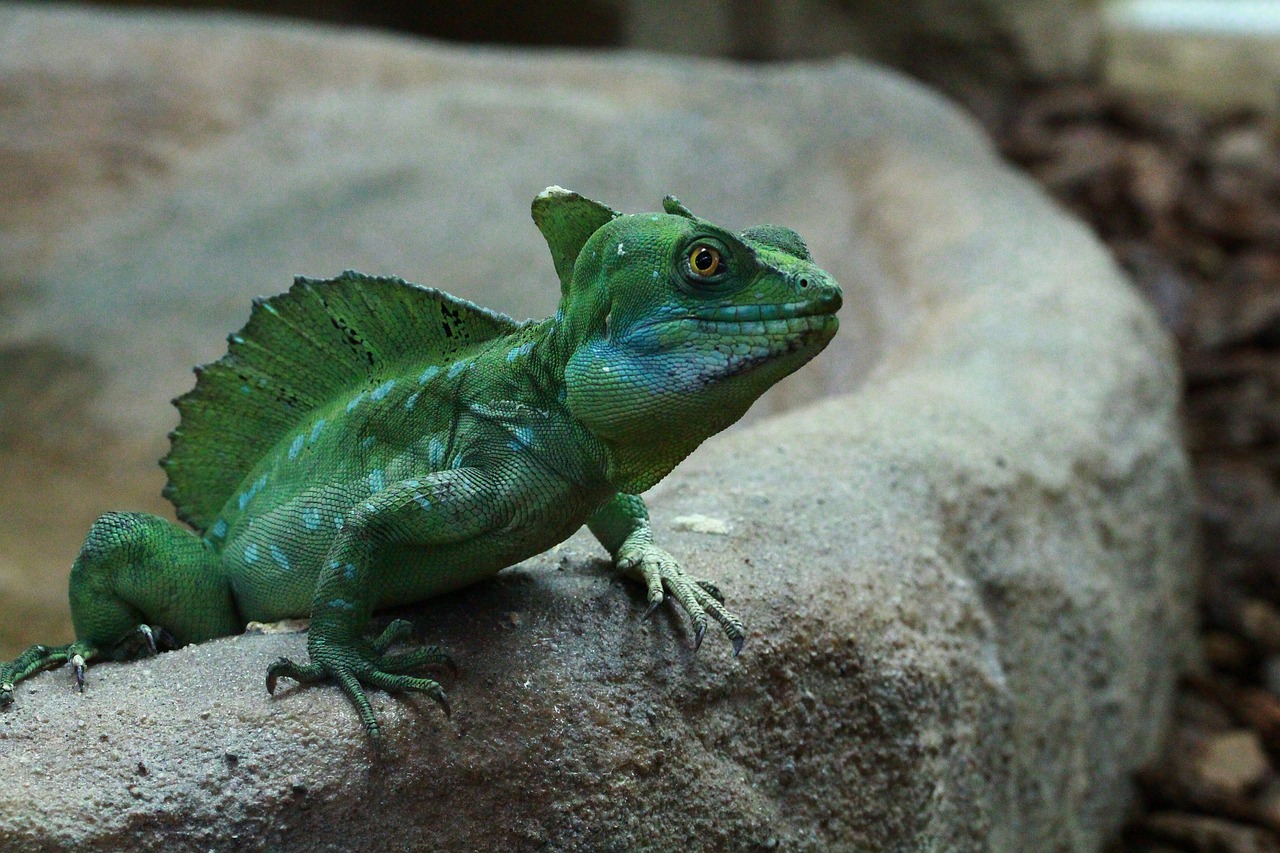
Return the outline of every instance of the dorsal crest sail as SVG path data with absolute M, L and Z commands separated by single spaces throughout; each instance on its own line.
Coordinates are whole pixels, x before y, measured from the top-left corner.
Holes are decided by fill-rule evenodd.
M 169 477 L 163 494 L 174 504 L 178 516 L 203 534 L 247 475 L 284 436 L 295 430 L 316 409 L 377 384 L 406 364 L 449 364 L 470 347 L 519 329 L 522 325 L 504 315 L 432 288 L 414 285 L 397 278 L 372 277 L 349 271 L 329 281 L 298 277 L 288 292 L 266 299 L 255 299 L 248 324 L 230 337 L 227 355 L 198 369 L 195 389 L 174 400 L 182 419 L 171 435 L 171 451 L 161 462 Z

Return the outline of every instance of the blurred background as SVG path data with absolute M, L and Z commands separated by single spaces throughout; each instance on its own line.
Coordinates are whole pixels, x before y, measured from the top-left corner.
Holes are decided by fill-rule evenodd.
M 870 0 L 587 0 L 431 2 L 334 0 L 92 0 L 90 6 L 225 11 L 293 18 L 348 27 L 367 27 L 456 42 L 527 47 L 619 48 L 750 61 L 796 60 L 855 54 L 897 67 L 962 99 L 985 117 L 1016 88 L 1045 81 L 1101 80 L 1131 91 L 1175 93 L 1211 110 L 1247 106 L 1274 110 L 1280 88 L 1280 53 L 1271 39 L 1280 31 L 1280 2 L 1273 0 L 908 0 L 899 3 Z

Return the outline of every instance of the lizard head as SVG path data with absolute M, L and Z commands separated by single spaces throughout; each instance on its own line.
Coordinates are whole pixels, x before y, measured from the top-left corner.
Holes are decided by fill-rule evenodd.
M 703 440 L 737 420 L 764 391 L 817 355 L 837 332 L 841 291 L 829 275 L 814 264 L 802 239 L 793 230 L 767 225 L 736 234 L 693 215 L 675 197 L 666 197 L 663 213 L 601 216 L 573 258 L 572 269 L 561 269 L 563 321 L 574 347 L 565 369 L 566 401 L 572 413 L 592 431 L 614 445 L 642 448 L 641 457 L 670 461 L 650 466 L 633 486 L 654 482 Z

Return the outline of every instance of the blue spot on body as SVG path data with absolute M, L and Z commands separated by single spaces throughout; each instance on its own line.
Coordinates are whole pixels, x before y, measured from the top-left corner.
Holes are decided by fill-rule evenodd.
M 471 363 L 468 361 L 460 361 L 454 363 L 449 369 L 447 376 L 450 379 L 455 378 L 469 367 Z
M 428 448 L 428 462 L 433 468 L 439 466 L 442 462 L 445 448 L 442 441 L 438 438 L 432 438 L 429 443 Z
M 213 526 L 211 532 L 214 537 L 221 538 L 226 535 L 228 528 L 227 522 L 223 519 L 218 519 Z
M 311 430 L 309 438 L 309 442 L 313 444 L 316 442 L 326 422 L 324 418 L 318 420 Z
M 383 400 L 396 385 L 396 380 L 392 379 L 384 383 L 369 393 L 370 399 L 376 402 Z
M 348 563 L 344 568 L 344 576 L 346 580 L 351 581 L 355 579 L 356 573 L 356 568 L 354 564 Z
M 335 529 L 339 530 L 343 529 L 345 522 L 343 516 L 339 514 L 334 517 L 334 522 Z
M 240 390 L 247 395 L 251 393 L 251 388 L 247 385 L 242 385 Z
M 440 367 L 433 365 L 426 368 L 420 376 L 418 380 L 418 384 L 424 384 L 440 373 Z
M 363 400 L 367 393 L 362 391 L 346 405 L 346 412 L 348 413 L 352 412 Z
M 414 494 L 413 499 L 424 511 L 431 511 L 431 503 L 427 498 L 419 494 Z
M 328 606 L 332 608 L 339 609 L 353 610 L 355 605 L 340 598 L 336 598 L 328 602 Z
M 369 487 L 372 493 L 376 493 L 382 491 L 385 487 L 385 477 L 383 469 L 374 469 L 368 476 Z
M 376 440 L 374 436 L 367 436 L 361 443 L 361 447 L 365 449 L 372 447 Z
M 307 529 L 313 531 L 319 528 L 321 519 L 319 511 L 314 508 L 308 508 L 303 511 L 302 516 L 303 522 Z
M 264 488 L 268 479 L 268 474 L 264 473 L 246 492 L 242 493 L 238 496 L 238 507 L 243 511 L 251 500 Z
M 523 446 L 531 446 L 533 443 L 533 429 L 528 426 L 518 426 L 512 430 L 516 441 Z
M 288 458 L 291 460 L 295 459 L 301 451 L 305 443 L 305 436 L 302 435 L 298 435 L 291 444 L 288 453 Z
M 456 470 L 463 467 L 463 457 L 461 453 L 455 455 L 452 461 L 451 467 Z
M 287 570 L 291 567 L 287 555 L 277 546 L 273 544 L 269 546 L 269 550 L 272 561 L 282 568 Z
M 249 543 L 244 550 L 244 558 L 247 563 L 251 564 L 256 562 L 259 554 L 257 543 Z
M 405 410 L 412 410 L 419 396 L 420 392 L 415 392 L 408 397 L 405 403 Z
M 529 354 L 532 350 L 534 346 L 534 342 L 528 342 L 511 349 L 508 353 L 506 357 L 507 362 L 513 362 L 517 358 Z

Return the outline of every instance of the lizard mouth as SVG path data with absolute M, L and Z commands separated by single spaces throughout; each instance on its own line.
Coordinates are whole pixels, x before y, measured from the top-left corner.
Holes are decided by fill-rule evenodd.
M 839 291 L 828 291 L 814 299 L 783 303 L 720 306 L 697 311 L 687 322 L 695 326 L 701 332 L 742 338 L 789 339 L 817 332 L 832 331 L 839 325 L 835 313 L 841 306 L 842 300 Z
M 824 316 L 833 314 L 841 307 L 842 299 L 839 291 L 827 291 L 816 298 L 796 302 L 721 306 L 697 311 L 695 316 L 699 321 L 713 323 L 726 323 L 735 325 L 784 321 L 801 318 Z

